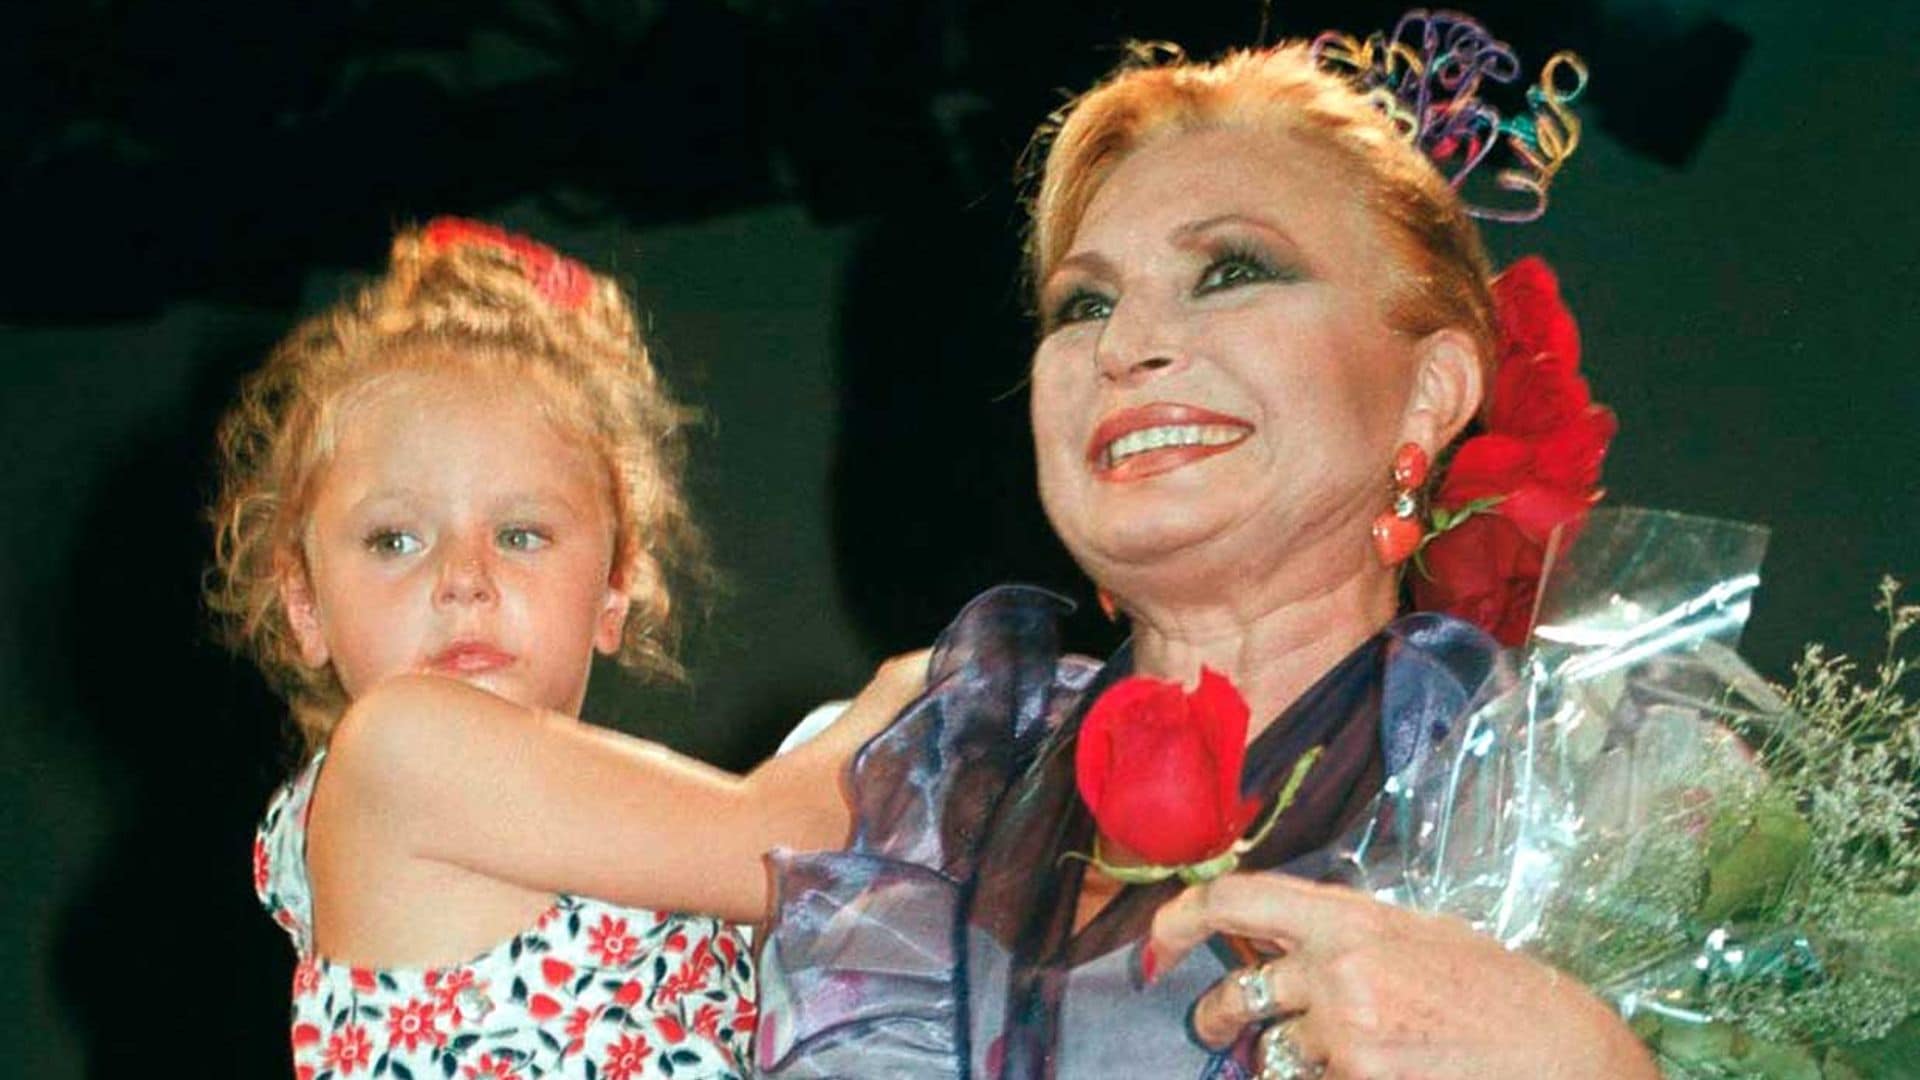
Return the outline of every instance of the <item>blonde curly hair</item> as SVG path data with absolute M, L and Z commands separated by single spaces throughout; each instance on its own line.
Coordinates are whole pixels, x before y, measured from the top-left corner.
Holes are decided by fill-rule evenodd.
M 642 675 L 680 677 L 669 583 L 707 577 L 703 546 L 682 490 L 684 430 L 693 413 L 673 400 L 650 360 L 633 308 L 617 283 L 524 238 L 478 223 L 442 219 L 396 236 L 386 273 L 294 329 L 245 380 L 217 432 L 219 492 L 209 511 L 214 551 L 203 594 L 229 645 L 252 658 L 289 703 L 298 732 L 309 750 L 322 746 L 347 703 L 331 665 L 315 669 L 303 664 L 280 591 L 284 579 L 304 566 L 301 544 L 317 480 L 330 460 L 343 399 L 377 377 L 413 366 L 458 364 L 532 388 L 555 426 L 577 436 L 607 464 L 616 528 L 612 581 L 632 599 L 617 660 Z
M 1447 180 L 1350 81 L 1317 65 L 1308 43 L 1292 41 L 1261 49 L 1235 51 L 1212 63 L 1190 62 L 1175 45 L 1136 42 L 1126 60 L 1107 78 L 1056 113 L 1035 136 L 1023 160 L 1031 188 L 1027 258 L 1031 287 L 1037 291 L 1069 248 L 1094 195 L 1123 159 L 1151 141 L 1185 132 L 1224 127 L 1275 131 L 1327 150 L 1354 179 L 1402 265 L 1388 268 L 1388 324 L 1417 336 L 1450 326 L 1465 329 L 1475 338 L 1484 367 L 1493 363 L 1497 330 L 1489 285 L 1490 265 L 1476 226 Z

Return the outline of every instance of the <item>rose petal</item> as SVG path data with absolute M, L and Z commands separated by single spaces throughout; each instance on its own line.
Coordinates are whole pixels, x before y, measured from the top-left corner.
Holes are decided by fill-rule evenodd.
M 1527 356 L 1548 353 L 1563 357 L 1576 366 L 1581 355 L 1577 325 L 1561 296 L 1556 275 L 1548 264 L 1537 256 L 1527 256 L 1515 262 L 1493 280 L 1490 286 L 1502 340 L 1502 363 L 1514 355 Z
M 1533 444 L 1516 437 L 1500 434 L 1483 434 L 1467 440 L 1455 454 L 1447 469 L 1436 499 L 1439 504 L 1454 510 L 1476 499 L 1504 495 L 1525 482 L 1531 474 L 1534 451 Z

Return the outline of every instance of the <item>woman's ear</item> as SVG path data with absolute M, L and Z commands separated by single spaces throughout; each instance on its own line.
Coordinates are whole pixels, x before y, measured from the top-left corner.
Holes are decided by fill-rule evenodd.
M 318 669 L 330 661 L 330 651 L 327 644 L 322 620 L 303 559 L 294 554 L 280 560 L 279 594 L 303 662 L 308 668 Z
M 1474 339 L 1462 329 L 1448 327 L 1430 333 L 1417 344 L 1415 352 L 1416 367 L 1413 388 L 1403 420 L 1402 441 L 1416 442 L 1434 455 L 1452 440 L 1476 414 L 1484 393 L 1482 365 Z

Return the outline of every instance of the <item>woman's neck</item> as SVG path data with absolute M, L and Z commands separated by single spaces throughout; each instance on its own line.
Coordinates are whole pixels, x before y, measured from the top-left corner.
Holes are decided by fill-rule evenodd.
M 1193 685 L 1203 664 L 1232 679 L 1252 709 L 1248 740 L 1258 735 L 1276 716 L 1354 649 L 1391 620 L 1397 607 L 1397 577 L 1374 564 L 1357 563 L 1339 573 L 1250 589 L 1231 602 L 1185 605 L 1178 603 L 1129 604 L 1133 624 L 1135 669 L 1142 674 Z

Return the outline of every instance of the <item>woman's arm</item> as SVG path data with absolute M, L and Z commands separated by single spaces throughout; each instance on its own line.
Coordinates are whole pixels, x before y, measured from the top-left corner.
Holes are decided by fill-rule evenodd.
M 1157 912 L 1142 967 L 1164 971 L 1216 932 L 1267 942 L 1282 954 L 1249 969 L 1264 980 L 1272 1004 L 1263 1017 L 1250 1014 L 1247 992 L 1231 974 L 1201 997 L 1192 1016 L 1194 1031 L 1213 1046 L 1230 1044 L 1251 1023 L 1288 1015 L 1286 1032 L 1305 1060 L 1325 1066 L 1325 1077 L 1536 1078 L 1595 1080 L 1659 1080 L 1648 1052 L 1614 1012 L 1569 976 L 1507 949 L 1458 920 L 1414 913 L 1386 905 L 1354 890 L 1268 874 L 1233 874 L 1184 892 Z
M 764 916 L 768 889 L 761 857 L 771 848 L 821 849 L 841 846 L 850 823 L 841 781 L 847 759 L 925 687 L 927 653 L 889 660 L 843 716 L 820 736 L 741 777 L 721 771 L 648 742 L 522 706 L 452 680 L 408 675 L 380 684 L 353 704 L 334 732 L 314 812 L 332 815 L 329 826 L 382 837 L 382 846 L 540 892 L 580 894 L 630 906 L 714 914 L 733 921 L 754 921 Z

